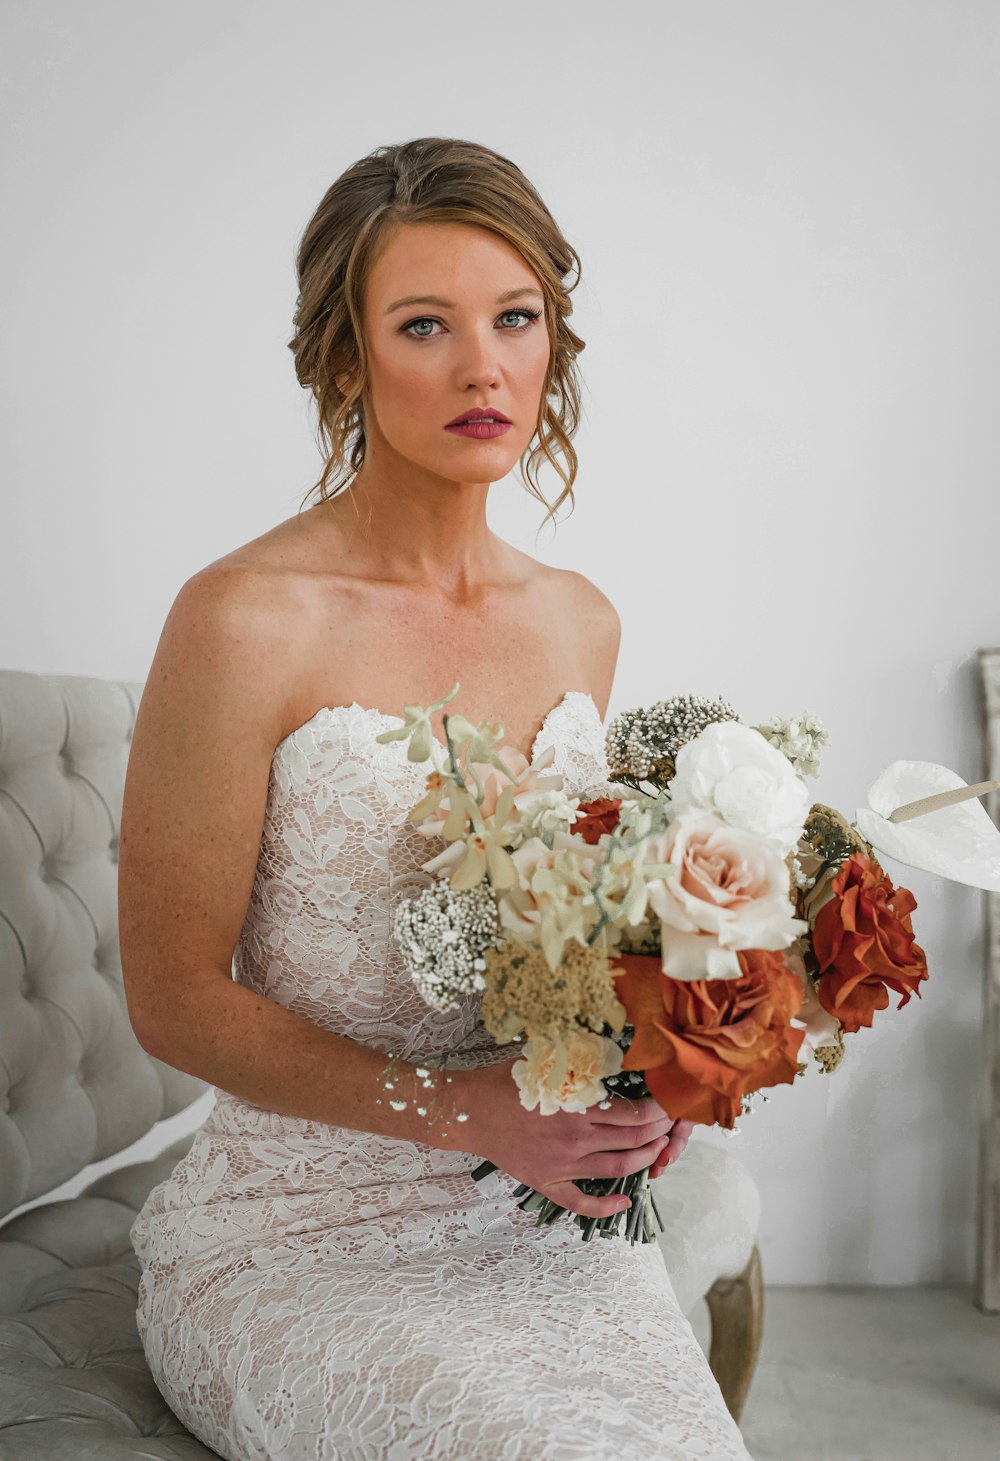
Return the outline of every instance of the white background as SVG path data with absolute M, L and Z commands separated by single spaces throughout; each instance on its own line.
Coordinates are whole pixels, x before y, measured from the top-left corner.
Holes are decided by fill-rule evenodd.
M 728 697 L 746 721 L 817 710 L 833 737 L 812 796 L 853 814 L 877 773 L 897 756 L 943 762 L 971 783 L 984 775 L 975 651 L 1000 640 L 998 506 L 1000 9 L 986 0 L 592 4 L 366 4 L 5 0 L 3 8 L 4 546 L 0 593 L 0 665 L 33 671 L 143 680 L 173 594 L 196 569 L 294 513 L 321 466 L 289 351 L 297 239 L 328 184 L 361 154 L 420 134 L 468 137 L 511 156 L 535 183 L 584 262 L 572 324 L 587 342 L 576 512 L 535 540 L 543 512 L 512 477 L 491 489 L 491 525 L 527 552 L 587 573 L 620 607 L 625 634 L 610 712 L 681 691 Z M 932 972 L 922 997 L 850 1040 L 846 1067 L 776 1090 L 730 1141 L 762 1191 L 761 1252 L 769 1283 L 970 1282 L 974 1270 L 984 893 L 886 863 L 918 900 L 914 922 Z M 204 1100 L 169 1131 L 203 1119 Z M 127 1154 L 148 1156 L 167 1128 Z

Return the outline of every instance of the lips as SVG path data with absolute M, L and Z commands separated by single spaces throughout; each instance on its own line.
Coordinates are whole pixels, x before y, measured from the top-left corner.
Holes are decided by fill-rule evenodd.
M 446 424 L 446 426 L 454 426 L 466 424 L 471 421 L 491 421 L 503 424 L 511 424 L 509 419 L 500 411 L 493 408 L 473 408 L 458 416 Z

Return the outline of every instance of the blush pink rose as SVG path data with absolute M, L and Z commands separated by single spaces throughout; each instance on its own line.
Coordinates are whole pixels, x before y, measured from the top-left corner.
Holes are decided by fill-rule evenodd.
M 739 949 L 780 950 L 809 928 L 807 921 L 795 918 L 789 892 L 789 876 L 786 861 L 768 842 L 755 834 L 725 822 L 712 811 L 693 808 L 679 813 L 666 830 L 648 842 L 643 861 L 672 865 L 665 874 L 648 882 L 649 904 L 660 920 L 663 972 L 674 979 L 739 978 L 742 972 L 736 953 Z

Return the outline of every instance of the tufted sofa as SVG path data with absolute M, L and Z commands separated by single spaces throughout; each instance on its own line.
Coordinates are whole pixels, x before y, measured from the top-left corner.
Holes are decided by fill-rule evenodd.
M 0 1430 L 1 1461 L 97 1461 L 161 1457 L 189 1461 L 216 1455 L 186 1431 L 164 1402 L 146 1365 L 134 1321 L 139 1270 L 127 1233 L 149 1190 L 171 1171 L 190 1145 L 188 1134 L 151 1159 L 110 1170 L 68 1200 L 36 1201 L 95 1164 L 118 1154 L 207 1091 L 206 1083 L 157 1061 L 140 1047 L 131 1029 L 124 999 L 117 929 L 117 845 L 128 750 L 142 683 L 0 670 Z M 726 1148 L 694 1138 L 680 1161 L 653 1184 L 667 1227 L 659 1242 L 681 1306 L 687 1314 L 704 1296 L 713 1322 L 710 1359 L 732 1413 L 738 1419 L 756 1361 L 763 1321 L 763 1294 L 758 1247 L 759 1196 L 749 1172 Z

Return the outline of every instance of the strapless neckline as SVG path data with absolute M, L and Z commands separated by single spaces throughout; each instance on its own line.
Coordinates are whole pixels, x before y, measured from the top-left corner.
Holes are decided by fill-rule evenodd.
M 403 716 L 374 707 L 363 705 L 355 699 L 350 704 L 324 705 L 305 721 L 286 735 L 275 747 L 274 758 L 278 758 L 286 747 L 302 732 L 313 729 L 330 720 L 356 713 L 388 726 L 392 725 L 401 726 L 406 722 Z M 598 723 L 603 724 L 597 705 L 589 691 L 572 689 L 566 691 L 544 716 L 540 727 L 533 740 L 529 759 L 529 767 L 539 758 L 541 742 L 557 714 L 575 700 L 580 700 L 590 706 Z M 447 747 L 436 735 L 434 739 L 443 754 L 447 754 Z M 401 738 L 396 744 L 404 746 L 408 743 Z

